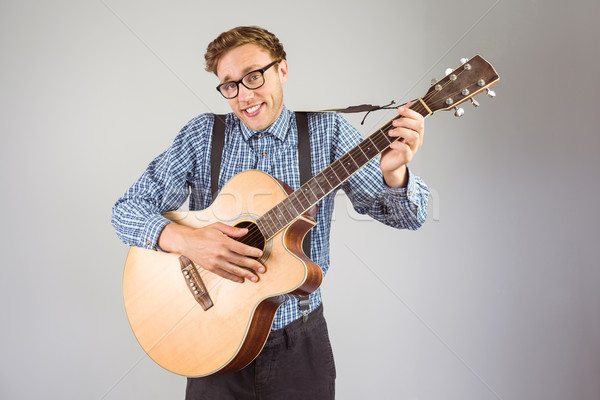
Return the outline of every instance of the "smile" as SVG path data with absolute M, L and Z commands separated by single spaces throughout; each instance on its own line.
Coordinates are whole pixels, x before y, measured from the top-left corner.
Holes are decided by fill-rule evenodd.
M 263 104 L 264 103 L 261 103 L 254 106 L 247 108 L 244 110 L 246 114 L 251 115 L 255 113 L 260 109 Z

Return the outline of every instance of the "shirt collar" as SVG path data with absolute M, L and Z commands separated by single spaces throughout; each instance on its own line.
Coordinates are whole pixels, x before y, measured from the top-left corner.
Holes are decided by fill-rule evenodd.
M 263 133 L 263 132 L 267 132 L 271 134 L 282 141 L 284 141 L 286 138 L 290 128 L 290 124 L 291 114 L 284 105 L 281 113 L 277 120 L 273 124 L 267 128 L 260 131 L 256 131 L 251 129 L 246 126 L 240 121 L 240 125 L 243 138 L 247 141 L 254 135 L 259 135 Z

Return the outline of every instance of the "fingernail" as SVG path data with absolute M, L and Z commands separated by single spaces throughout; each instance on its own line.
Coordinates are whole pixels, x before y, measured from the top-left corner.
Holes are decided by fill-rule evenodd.
M 257 282 L 258 278 L 255 276 L 253 276 L 250 278 L 252 282 Z
M 263 267 L 259 267 L 258 270 L 259 273 L 263 273 L 265 272 L 265 268 Z
M 404 112 L 405 108 L 404 106 L 399 108 L 399 112 Z

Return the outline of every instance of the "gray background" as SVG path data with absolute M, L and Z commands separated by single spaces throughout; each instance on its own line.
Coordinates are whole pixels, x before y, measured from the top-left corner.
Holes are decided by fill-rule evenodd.
M 464 118 L 443 112 L 427 119 L 425 143 L 411 166 L 433 189 L 428 223 L 418 232 L 396 231 L 354 214 L 340 195 L 332 235 L 332 268 L 322 288 L 338 369 L 338 399 L 600 399 L 600 336 L 598 246 L 598 109 L 598 49 L 600 8 L 597 1 L 486 1 L 423 2 L 379 1 L 227 2 L 172 1 L 0 1 L 0 109 L 3 230 L 2 237 L 0 399 L 182 399 L 186 380 L 164 371 L 144 355 L 130 330 L 122 304 L 121 275 L 127 248 L 116 239 L 109 222 L 112 204 L 189 119 L 202 112 L 227 112 L 228 106 L 214 89 L 216 78 L 202 70 L 205 45 L 223 30 L 242 24 L 259 24 L 279 35 L 289 55 L 290 79 L 285 85 L 287 106 L 292 109 L 315 109 L 370 103 L 402 102 L 423 95 L 432 77 L 442 78 L 445 67 L 457 67 L 459 58 L 479 53 L 491 61 L 501 76 L 494 101 L 479 95 L 479 110 L 467 105 Z M 359 130 L 367 135 L 393 115 L 393 111 L 373 114 Z

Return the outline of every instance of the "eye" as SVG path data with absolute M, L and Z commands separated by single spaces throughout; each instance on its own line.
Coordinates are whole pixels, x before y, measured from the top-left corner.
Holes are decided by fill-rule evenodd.
M 227 91 L 232 91 L 236 89 L 237 84 L 234 82 L 227 82 L 223 84 L 222 83 L 221 89 Z
M 251 72 L 247 78 L 248 81 L 251 82 L 258 80 L 260 80 L 262 75 L 260 72 L 253 72 L 252 74 Z

